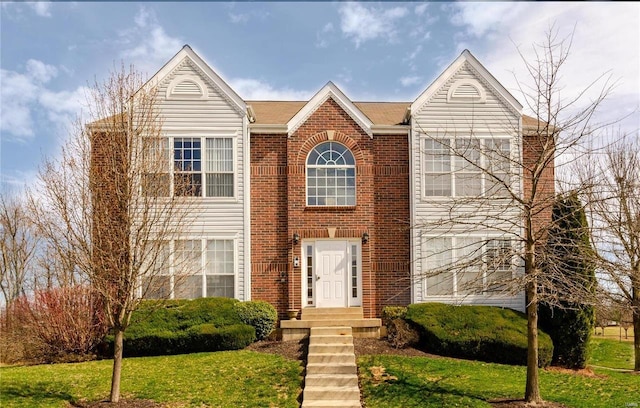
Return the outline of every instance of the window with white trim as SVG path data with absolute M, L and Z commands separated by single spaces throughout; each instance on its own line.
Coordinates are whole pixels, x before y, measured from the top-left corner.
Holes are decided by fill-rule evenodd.
M 142 265 L 141 293 L 142 297 L 149 299 L 170 299 L 171 291 L 170 252 L 169 242 L 161 242 L 157 241 L 150 244 L 150 247 L 159 246 L 156 248 L 150 248 L 146 256 L 153 259 L 147 259 Z
M 235 294 L 235 275 L 234 246 L 233 240 L 214 239 L 207 240 L 206 261 L 205 273 L 206 275 L 206 296 L 225 297 L 233 298 Z
M 424 275 L 424 296 L 460 296 L 490 294 L 504 289 L 509 280 L 513 278 L 514 268 L 513 242 L 509 239 L 482 239 L 478 237 L 430 237 L 425 239 L 423 249 L 424 253 L 423 268 Z
M 170 193 L 170 158 L 169 139 L 162 137 L 144 137 L 142 140 L 142 195 L 149 196 L 167 197 Z
M 146 298 L 162 299 L 173 298 L 179 298 L 190 299 L 204 297 L 235 297 L 235 274 L 236 268 L 235 241 L 231 239 L 190 239 L 167 242 L 156 261 L 163 265 L 162 269 L 149 268 L 152 278 L 141 278 L 141 295 Z
M 424 197 L 467 197 L 480 196 L 503 197 L 508 196 L 510 181 L 510 140 L 506 138 L 467 138 L 445 139 L 423 138 L 423 177 Z
M 174 195 L 191 196 L 218 197 L 234 197 L 234 157 L 233 138 L 228 137 L 210 138 L 191 138 L 177 137 L 173 139 Z
M 307 180 L 307 206 L 356 206 L 356 187 L 355 160 L 353 155 L 347 147 L 338 142 L 328 141 L 320 144 L 313 148 L 309 154 L 306 162 Z
M 506 239 L 496 239 L 490 240 L 486 243 L 485 259 L 486 263 L 486 290 L 492 292 L 498 292 L 504 289 L 506 285 L 513 275 L 513 250 L 511 241 Z

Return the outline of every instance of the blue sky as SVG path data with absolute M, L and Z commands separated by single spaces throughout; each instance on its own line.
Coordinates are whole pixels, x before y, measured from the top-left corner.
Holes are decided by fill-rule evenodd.
M 413 101 L 466 47 L 522 102 L 514 77 L 528 82 L 517 47 L 530 59 L 532 42 L 542 42 L 550 25 L 554 23 L 563 37 L 575 30 L 572 53 L 565 72 L 563 94 L 570 98 L 601 74 L 610 74 L 617 87 L 603 106 L 598 121 L 631 114 L 619 124 L 624 130 L 637 131 L 640 126 L 640 4 L 630 3 L 513 3 L 509 2 L 365 3 L 324 2 L 314 3 L 249 3 L 97 2 L 93 3 L 55 2 L 20 3 L 2 2 L 0 8 L 0 178 L 2 189 L 15 189 L 34 180 L 43 155 L 56 155 L 67 136 L 69 124 L 85 103 L 84 93 L 88 82 L 105 79 L 114 64 L 131 64 L 151 76 L 186 43 L 193 47 L 244 99 L 306 100 L 331 79 L 354 101 Z

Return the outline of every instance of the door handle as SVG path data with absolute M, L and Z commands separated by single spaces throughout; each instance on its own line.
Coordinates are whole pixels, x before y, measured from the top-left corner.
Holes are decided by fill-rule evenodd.
M 320 280 L 321 276 L 320 275 L 316 275 L 316 281 Z

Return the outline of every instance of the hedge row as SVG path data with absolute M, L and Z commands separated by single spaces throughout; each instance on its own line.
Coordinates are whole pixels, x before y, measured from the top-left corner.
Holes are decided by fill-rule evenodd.
M 461 358 L 516 365 L 527 365 L 527 320 L 524 314 L 513 310 L 486 306 L 456 306 L 437 303 L 424 303 L 407 306 L 406 320 L 412 323 L 420 332 L 420 346 L 431 353 Z M 539 366 L 544 367 L 550 364 L 553 352 L 553 345 L 549 335 L 539 330 Z
M 256 340 L 257 332 L 261 338 L 268 336 L 275 327 L 277 314 L 273 306 L 264 302 L 240 302 L 234 299 L 222 298 L 203 298 L 190 300 L 143 301 L 133 315 L 131 323 L 124 336 L 124 356 L 145 356 L 175 354 L 210 351 L 232 350 L 244 348 Z M 107 350 L 113 351 L 113 336 L 107 336 L 106 341 Z
M 204 324 L 192 327 L 185 331 L 174 332 L 168 331 L 162 331 L 137 337 L 125 336 L 123 354 L 127 357 L 166 355 L 241 349 L 255 341 L 255 329 L 250 325 L 239 324 L 217 328 L 211 324 Z M 109 336 L 108 341 L 110 351 L 113 346 L 113 337 Z

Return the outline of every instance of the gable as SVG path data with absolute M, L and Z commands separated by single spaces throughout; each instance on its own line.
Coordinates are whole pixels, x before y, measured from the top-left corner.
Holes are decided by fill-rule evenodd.
M 488 94 L 494 96 L 504 107 L 515 115 L 521 115 L 522 106 L 484 67 L 469 51 L 465 50 L 411 105 L 411 112 L 413 116 L 445 90 L 447 103 L 468 103 L 481 104 L 486 103 Z
M 164 96 L 168 99 L 207 99 L 209 95 L 209 86 L 222 97 L 238 114 L 244 115 L 246 111 L 246 105 L 243 99 L 201 58 L 186 44 L 182 49 L 151 78 L 145 86 L 160 84 L 169 81 Z
M 328 82 L 325 86 L 310 99 L 287 123 L 287 132 L 289 137 L 322 105 L 330 98 L 343 109 L 372 139 L 373 133 L 371 128 L 373 123 L 340 89 L 331 82 Z

